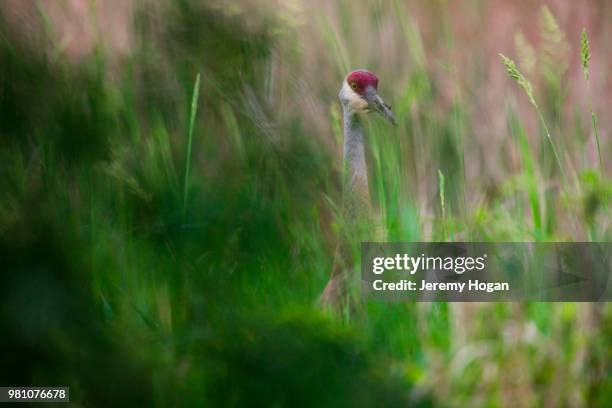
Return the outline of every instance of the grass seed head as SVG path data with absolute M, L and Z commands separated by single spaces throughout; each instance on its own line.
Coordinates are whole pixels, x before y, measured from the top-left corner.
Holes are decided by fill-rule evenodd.
M 589 43 L 587 33 L 585 28 L 583 28 L 581 36 L 581 54 L 582 66 L 585 78 L 587 81 L 589 78 L 589 72 L 590 52 Z
M 537 106 L 535 100 L 533 96 L 533 89 L 531 84 L 523 75 L 518 69 L 514 61 L 503 54 L 499 54 L 506 69 L 510 77 L 514 79 L 520 87 L 524 90 L 528 97 L 531 103 L 535 106 Z

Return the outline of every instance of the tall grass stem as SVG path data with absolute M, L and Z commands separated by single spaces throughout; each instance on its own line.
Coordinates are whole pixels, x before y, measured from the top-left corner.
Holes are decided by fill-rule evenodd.
M 599 133 L 597 127 L 597 118 L 594 112 L 592 104 L 592 100 L 590 82 L 589 67 L 591 55 L 590 54 L 590 47 L 587 33 L 585 28 L 583 28 L 581 36 L 581 59 L 583 71 L 587 87 L 587 91 L 589 98 L 589 108 L 591 115 L 591 120 L 594 131 L 599 161 L 599 168 L 603 167 L 599 137 Z
M 561 162 L 560 157 L 550 133 L 549 129 L 544 118 L 542 113 L 537 104 L 534 105 L 536 110 L 545 132 L 547 138 L 550 143 L 554 156 L 560 170 L 562 176 L 565 181 L 566 178 L 566 174 Z
M 189 177 L 191 162 L 192 145 L 193 137 L 193 132 L 197 110 L 199 95 L 200 75 L 198 72 L 195 82 L 192 95 L 190 114 L 189 122 L 188 139 L 186 158 L 186 164 L 184 178 L 183 207 L 183 213 L 185 214 L 187 206 L 188 190 Z
M 563 178 L 566 179 L 566 175 L 554 142 L 551 136 L 550 132 L 543 115 L 533 94 L 533 88 L 531 84 L 518 69 L 518 68 L 513 60 L 500 53 L 500 56 L 509 76 L 516 81 L 518 85 L 522 88 L 528 97 L 530 102 L 534 107 L 537 113 L 541 123 L 545 131 L 547 139 L 550 143 L 553 153 Z
M 439 183 L 439 195 L 442 214 L 442 223 L 444 238 L 445 240 L 447 237 L 446 214 L 445 201 L 445 179 L 444 175 L 440 169 L 438 169 Z

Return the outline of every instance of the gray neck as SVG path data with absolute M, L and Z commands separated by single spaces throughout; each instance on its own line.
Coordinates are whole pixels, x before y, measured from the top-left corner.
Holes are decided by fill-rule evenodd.
M 344 185 L 345 205 L 350 213 L 354 213 L 353 209 L 358 211 L 369 206 L 369 195 L 367 170 L 365 157 L 364 142 L 365 133 L 359 116 L 345 108 L 344 111 Z

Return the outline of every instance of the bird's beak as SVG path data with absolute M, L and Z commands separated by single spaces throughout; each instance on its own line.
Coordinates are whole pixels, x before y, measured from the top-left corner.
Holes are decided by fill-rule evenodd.
M 377 91 L 374 87 L 369 87 L 364 94 L 364 98 L 368 103 L 368 108 L 377 112 L 385 118 L 394 125 L 398 125 L 397 124 L 395 117 L 391 109 L 391 106 L 387 105 L 380 96 Z

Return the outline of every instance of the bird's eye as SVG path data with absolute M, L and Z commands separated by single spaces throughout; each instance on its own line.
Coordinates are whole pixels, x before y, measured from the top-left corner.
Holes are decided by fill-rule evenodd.
M 357 88 L 357 84 L 356 82 L 352 82 L 351 85 L 350 85 L 353 90 L 356 90 Z

